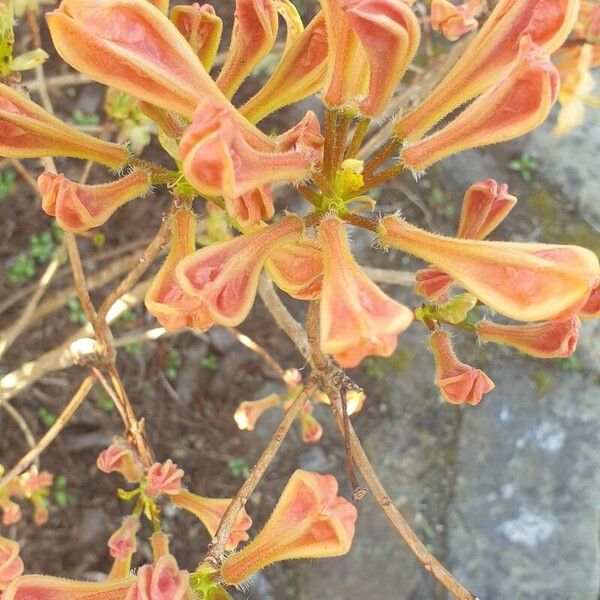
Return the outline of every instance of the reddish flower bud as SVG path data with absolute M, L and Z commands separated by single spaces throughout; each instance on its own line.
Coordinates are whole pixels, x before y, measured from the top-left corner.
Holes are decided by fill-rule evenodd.
M 419 22 L 407 3 L 395 0 L 344 0 L 343 10 L 350 26 L 356 35 L 367 57 L 369 74 L 369 87 L 365 98 L 360 102 L 359 107 L 363 114 L 372 117 L 382 114 L 410 63 L 414 58 L 420 42 L 420 33 Z M 350 72 L 345 76 L 351 76 Z
M 479 97 L 452 121 L 440 130 L 408 147 L 401 154 L 401 158 L 413 172 L 420 172 L 430 165 L 453 154 L 472 148 L 506 141 L 529 132 L 545 120 L 557 99 L 560 82 L 558 72 L 545 52 L 538 47 L 532 46 L 529 38 L 524 38 L 521 44 L 521 53 L 519 59 L 508 76 Z
M 101 452 L 97 460 L 97 468 L 107 474 L 114 472 L 119 472 L 129 483 L 137 483 L 143 478 L 143 468 L 139 463 L 132 449 L 121 443 L 113 443 L 109 448 Z
M 0 84 L 0 156 L 19 158 L 34 158 L 46 156 L 65 156 L 92 160 L 113 168 L 123 167 L 130 155 L 125 147 L 98 139 L 80 132 L 64 123 L 18 92 L 3 84 Z
M 448 290 L 453 286 L 454 279 L 442 270 L 434 266 L 429 266 L 420 270 L 415 273 L 415 293 L 426 298 L 431 301 L 440 301 L 446 299 Z
M 139 518 L 135 516 L 129 516 L 124 519 L 122 524 L 111 536 L 108 541 L 108 546 L 110 554 L 114 561 L 109 575 L 109 579 L 113 580 L 128 576 L 131 569 L 131 564 L 132 558 L 137 550 L 137 540 L 136 535 L 140 526 Z
M 205 331 L 214 324 L 198 301 L 186 295 L 178 284 L 175 275 L 175 268 L 181 260 L 195 251 L 196 221 L 194 213 L 186 209 L 176 210 L 173 216 L 171 245 L 169 253 L 165 262 L 155 277 L 146 294 L 145 301 L 146 308 L 159 322 L 166 330 L 176 330 L 187 326 L 199 331 Z
M 338 486 L 334 476 L 296 470 L 285 488 L 271 516 L 259 534 L 239 552 L 233 554 L 226 558 L 222 565 L 221 574 L 225 583 L 236 585 L 241 583 L 254 573 L 272 563 L 291 559 L 328 557 L 346 554 L 349 550 L 353 539 L 357 514 L 356 508 L 342 497 L 337 496 Z
M 493 381 L 484 373 L 480 370 L 460 362 L 454 353 L 449 334 L 439 329 L 431 335 L 430 346 L 434 355 L 436 365 L 435 378 L 435 383 L 439 388 L 444 398 L 452 404 L 466 404 L 476 405 L 480 402 L 483 396 L 495 388 Z
M 254 96 L 240 108 L 240 112 L 252 122 L 257 123 L 270 114 L 283 107 L 301 100 L 317 92 L 322 86 L 327 68 L 327 38 L 324 18 L 322 13 L 318 13 L 301 34 L 290 46 L 284 54 L 279 64 L 269 79 Z
M 432 0 L 431 7 L 430 21 L 433 30 L 442 33 L 445 37 L 451 41 L 455 41 L 467 33 L 477 29 L 478 23 L 475 17 L 480 13 L 483 7 L 479 0 L 471 1 L 456 6 L 447 0 Z
M 411 310 L 393 300 L 385 294 L 367 277 L 354 260 L 349 247 L 344 224 L 336 217 L 326 217 L 321 223 L 319 229 L 319 238 L 323 253 L 324 270 L 320 305 L 321 329 L 321 346 L 324 352 L 330 354 L 343 366 L 349 368 L 357 366 L 366 355 L 390 356 L 396 348 L 398 336 L 411 324 L 413 317 Z
M 323 258 L 321 250 L 317 242 L 310 238 L 301 238 L 297 243 L 287 245 L 273 252 L 267 260 L 265 265 L 269 274 L 277 286 L 293 297 L 302 300 L 311 300 L 319 296 L 321 292 L 323 272 Z
M 284 374 L 283 379 L 287 386 L 289 390 L 295 390 L 302 382 L 302 376 L 299 370 L 294 368 L 286 370 Z
M 321 425 L 314 416 L 312 406 L 308 401 L 305 406 L 299 414 L 298 416 L 301 428 L 301 436 L 304 443 L 317 443 L 321 438 L 323 433 L 323 429 Z
M 11 500 L 7 497 L 0 497 L 0 508 L 2 511 L 2 524 L 6 526 L 12 525 L 20 521 L 22 517 L 21 509 L 17 503 Z
M 591 293 L 587 301 L 580 311 L 579 314 L 580 318 L 585 319 L 589 319 L 596 318 L 600 317 L 600 281 L 594 288 Z
M 169 554 L 158 559 L 154 564 L 142 566 L 137 573 L 137 580 L 130 588 L 124 600 L 183 600 L 191 597 L 189 593 L 189 581 L 190 577 L 188 571 L 180 570 L 174 557 Z
M 421 230 L 400 219 L 389 216 L 383 218 L 380 224 L 379 236 L 382 244 L 395 247 L 432 263 L 450 275 L 463 287 L 492 309 L 517 320 L 530 321 L 565 319 L 577 313 L 587 301 L 591 291 L 600 280 L 600 266 L 594 252 L 577 246 L 565 246 L 545 244 L 479 241 L 448 238 Z
M 523 37 L 530 36 L 533 43 L 542 47 L 550 54 L 562 45 L 577 19 L 578 0 L 500 0 L 478 33 L 454 66 L 422 104 L 409 114 L 400 118 L 394 126 L 394 131 L 400 138 L 412 141 L 418 139 L 444 117 L 466 102 L 482 93 L 507 75 L 519 53 L 519 44 Z
M 36 492 L 45 490 L 53 485 L 53 475 L 47 471 L 42 471 L 38 473 L 32 471 L 28 471 L 19 477 L 19 482 L 25 496 L 25 497 L 29 497 Z
M 161 494 L 174 495 L 178 494 L 181 489 L 181 481 L 184 474 L 183 470 L 177 467 L 170 458 L 163 463 L 154 463 L 149 469 L 147 473 L 147 485 L 144 491 L 145 495 L 153 499 Z
M 20 547 L 18 543 L 12 540 L 0 536 L 0 592 L 5 589 L 8 584 L 23 573 L 24 567 L 23 563 L 19 555 Z
M 275 213 L 270 185 L 264 185 L 248 192 L 236 197 L 229 197 L 225 198 L 226 210 L 239 224 L 244 229 L 258 225 L 261 221 L 272 219 Z
M 195 515 L 204 525 L 211 536 L 215 535 L 225 512 L 231 503 L 233 499 L 216 499 L 199 496 L 183 489 L 179 494 L 171 497 L 171 501 L 177 506 Z M 234 550 L 240 543 L 249 540 L 247 532 L 253 522 L 243 507 L 237 516 L 231 531 L 226 546 L 227 551 Z
M 237 326 L 246 318 L 254 302 L 260 274 L 269 255 L 278 248 L 297 241 L 302 236 L 303 224 L 299 217 L 289 215 L 274 224 L 248 235 L 244 235 L 206 247 L 181 260 L 176 269 L 176 278 L 184 293 L 201 302 L 212 320 L 222 325 Z
M 42 208 L 48 215 L 55 216 L 60 227 L 67 231 L 78 233 L 86 231 L 91 228 L 100 226 L 107 221 L 118 208 L 126 203 L 147 193 L 150 188 L 150 180 L 148 174 L 139 170 L 134 170 L 128 175 L 110 183 L 99 185 L 88 185 L 80 184 L 70 181 L 63 175 L 45 171 L 39 177 L 37 182 L 39 191 L 42 197 Z
M 492 342 L 505 345 L 519 350 L 524 353 L 537 358 L 565 358 L 572 355 L 577 346 L 581 324 L 579 318 L 573 317 L 567 321 L 538 323 L 523 325 L 504 325 L 485 320 L 480 321 L 475 328 L 478 339 L 483 342 Z
M 305 154 L 296 151 L 284 152 L 267 152 L 258 150 L 247 141 L 243 128 L 237 123 L 229 110 L 220 104 L 208 101 L 199 105 L 191 125 L 185 132 L 180 147 L 184 173 L 189 182 L 200 192 L 207 195 L 230 197 L 236 197 L 269 183 L 280 181 L 293 182 L 304 178 L 311 166 L 311 162 Z
M 202 63 L 206 70 L 210 71 L 217 53 L 221 38 L 223 26 L 223 22 L 215 13 L 214 7 L 209 4 L 201 5 L 197 2 L 190 5 L 180 5 L 173 8 L 170 18 L 180 32 L 188 42 Z
M 227 56 L 217 80 L 217 85 L 228 98 L 232 97 L 242 83 L 254 68 L 269 52 L 272 48 L 276 39 L 278 30 L 278 17 L 276 3 L 271 0 L 236 0 L 236 6 L 231 41 Z
M 258 420 L 263 413 L 273 407 L 278 406 L 281 400 L 279 394 L 271 394 L 261 399 L 252 401 L 244 401 L 239 404 L 234 414 L 234 419 L 239 429 L 242 430 L 253 431 Z
M 34 522 L 37 526 L 41 526 L 45 525 L 48 521 L 49 515 L 49 507 L 46 498 L 39 494 L 35 494 L 31 497 L 31 501 L 33 506 L 33 518 Z

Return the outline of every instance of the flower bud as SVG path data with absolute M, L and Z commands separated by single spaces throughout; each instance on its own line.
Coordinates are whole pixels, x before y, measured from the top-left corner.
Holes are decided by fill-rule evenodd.
M 316 164 L 321 162 L 323 153 L 324 139 L 321 133 L 321 128 L 320 123 L 315 113 L 311 111 L 307 111 L 304 117 L 294 126 L 285 132 L 279 135 L 275 139 L 275 146 L 278 152 L 283 152 L 293 150 L 300 151 L 304 153 Z
M 423 269 L 418 270 L 415 274 L 415 293 L 426 298 L 431 301 L 441 301 L 445 299 L 448 291 L 454 283 L 454 279 L 442 270 L 431 265 Z
M 95 161 L 113 168 L 120 168 L 126 163 L 129 153 L 125 147 L 98 139 L 80 132 L 64 123 L 27 98 L 22 94 L 3 84 L 0 84 L 0 156 L 19 158 L 34 158 L 46 156 L 65 156 Z
M 289 480 L 271 516 L 259 534 L 239 552 L 231 554 L 222 564 L 221 575 L 226 584 L 238 585 L 254 573 L 272 563 L 285 560 L 339 556 L 345 554 L 349 551 L 354 535 L 357 512 L 355 507 L 342 497 L 337 496 L 338 486 L 334 476 L 296 470 Z
M 305 29 L 284 54 L 280 62 L 269 79 L 254 96 L 240 108 L 240 112 L 244 115 L 253 123 L 257 123 L 270 114 L 283 107 L 299 101 L 319 91 L 323 84 L 327 68 L 327 38 L 324 18 L 322 13 L 318 13 Z
M 269 183 L 280 181 L 292 182 L 300 180 L 307 175 L 312 163 L 305 154 L 296 151 L 284 152 L 267 152 L 258 150 L 247 141 L 243 128 L 237 123 L 229 110 L 218 103 L 208 101 L 199 105 L 191 124 L 185 132 L 180 147 L 184 173 L 189 182 L 201 193 L 210 196 L 236 197 Z
M 481 400 L 483 395 L 493 390 L 495 386 L 493 382 L 485 373 L 480 370 L 460 362 L 454 353 L 449 334 L 439 329 L 431 335 L 430 346 L 434 355 L 436 365 L 435 378 L 435 383 L 439 388 L 443 396 L 450 404 L 466 404 L 477 405 Z
M 222 325 L 237 326 L 245 319 L 253 305 L 257 290 L 259 277 L 266 260 L 273 251 L 280 247 L 298 240 L 301 236 L 303 229 L 303 222 L 298 216 L 289 215 L 279 221 L 252 234 L 244 235 L 206 247 L 181 260 L 176 268 L 176 279 L 184 293 L 199 301 L 213 321 Z
M 190 5 L 180 5 L 173 8 L 170 18 L 179 31 L 183 35 L 199 58 L 206 70 L 210 71 L 217 53 L 221 38 L 223 26 L 223 22 L 215 13 L 214 7 L 209 4 L 201 5 L 197 2 Z
M 23 573 L 24 567 L 23 562 L 19 555 L 20 547 L 18 543 L 12 540 L 0 536 L 0 592 L 5 589 L 8 584 Z
M 108 541 L 108 546 L 110 554 L 114 561 L 109 576 L 109 580 L 113 580 L 128 576 L 131 569 L 131 564 L 132 558 L 137 550 L 137 540 L 136 535 L 140 526 L 139 518 L 135 516 L 129 516 L 124 519 L 122 524 L 111 536 Z
M 239 224 L 244 229 L 252 227 L 259 224 L 263 220 L 271 220 L 275 213 L 270 185 L 264 185 L 236 197 L 225 197 L 226 210 Z
M 155 498 L 160 495 L 164 494 L 172 496 L 178 494 L 181 489 L 181 481 L 184 474 L 183 470 L 177 467 L 170 458 L 163 463 L 154 463 L 149 469 L 147 473 L 147 485 L 144 491 L 145 495 L 150 498 Z
M 344 224 L 336 217 L 326 217 L 321 223 L 319 229 L 319 239 L 322 248 L 324 269 L 320 307 L 320 319 L 321 327 L 320 338 L 323 351 L 333 356 L 343 367 L 350 368 L 357 366 L 366 355 L 390 356 L 396 348 L 398 336 L 411 324 L 413 317 L 411 310 L 393 300 L 385 294 L 367 277 L 354 260 L 349 247 Z
M 97 460 L 97 468 L 107 474 L 114 472 L 119 472 L 129 483 L 137 483 L 143 478 L 143 468 L 139 463 L 132 449 L 124 445 L 124 443 L 113 443 L 109 448 L 101 452 Z
M 0 497 L 0 508 L 2 511 L 2 524 L 5 526 L 9 526 L 14 524 L 20 521 L 22 517 L 21 509 L 17 503 L 11 500 L 7 497 Z
M 443 34 L 449 41 L 455 41 L 464 35 L 478 28 L 478 22 L 475 17 L 480 13 L 483 7 L 478 0 L 467 2 L 456 6 L 447 0 L 432 0 L 430 19 L 432 29 Z
M 275 0 L 236 0 L 236 6 L 230 47 L 221 71 L 217 79 L 217 85 L 228 98 L 232 97 L 239 87 L 254 68 L 271 50 L 276 40 L 278 29 L 278 16 Z
M 426 232 L 392 216 L 386 216 L 380 222 L 379 237 L 382 244 L 400 249 L 432 263 L 450 275 L 463 287 L 492 309 L 511 318 L 523 321 L 566 319 L 578 312 L 587 301 L 591 291 L 600 280 L 600 266 L 594 252 L 577 246 L 466 240 L 449 238 Z
M 137 571 L 137 581 L 132 584 L 124 600 L 183 600 L 189 598 L 189 572 L 179 569 L 175 558 L 171 555 L 164 555 L 153 564 L 145 564 Z
M 39 493 L 35 493 L 31 498 L 31 500 L 33 507 L 33 518 L 34 522 L 37 526 L 41 526 L 45 525 L 48 521 L 49 515 L 49 507 L 48 502 L 45 496 Z
M 485 320 L 480 321 L 475 328 L 478 339 L 483 342 L 491 342 L 512 347 L 524 353 L 537 358 L 565 358 L 571 356 L 576 349 L 581 325 L 579 318 L 573 317 L 567 321 L 537 323 L 522 325 L 504 325 Z
M 346 391 L 346 405 L 348 417 L 361 411 L 364 405 L 366 398 L 366 396 L 364 392 L 360 390 L 355 390 L 354 389 Z M 314 400 L 324 404 L 330 405 L 331 401 L 329 397 L 325 392 L 318 390 L 314 395 Z
M 323 433 L 323 429 L 321 425 L 314 416 L 312 406 L 308 401 L 305 406 L 299 414 L 298 416 L 301 428 L 301 436 L 304 443 L 317 443 L 321 438 Z
M 217 499 L 202 497 L 182 489 L 180 493 L 170 498 L 175 505 L 195 515 L 204 525 L 211 536 L 215 535 L 225 512 L 233 500 L 231 499 Z M 243 507 L 238 514 L 231 530 L 226 546 L 227 551 L 234 550 L 240 542 L 246 542 L 249 538 L 247 531 L 252 526 L 252 521 Z
M 181 260 L 195 251 L 196 219 L 192 211 L 186 209 L 176 210 L 173 216 L 171 246 L 166 260 L 149 287 L 145 299 L 146 308 L 166 330 L 176 330 L 187 326 L 199 331 L 205 331 L 214 324 L 199 302 L 185 294 L 177 282 L 175 275 L 175 268 Z
M 466 102 L 478 96 L 507 75 L 519 53 L 519 46 L 522 38 L 529 36 L 533 43 L 552 53 L 562 45 L 577 19 L 578 0 L 500 0 L 486 21 L 460 58 L 425 101 L 409 114 L 401 117 L 394 125 L 395 134 L 402 139 L 413 141 L 418 139 L 444 117 Z
M 417 142 L 403 150 L 400 157 L 413 172 L 420 172 L 432 164 L 453 154 L 469 149 L 506 141 L 525 134 L 540 125 L 546 118 L 557 99 L 560 82 L 558 72 L 545 52 L 538 47 L 532 47 L 529 37 L 522 40 L 520 57 L 507 77 L 486 91 L 445 127 L 433 134 Z
M 244 401 L 239 404 L 234 414 L 234 419 L 239 429 L 242 430 L 253 431 L 258 420 L 263 413 L 271 408 L 278 406 L 281 400 L 279 394 L 271 394 L 261 399 L 252 401 Z
M 150 188 L 150 180 L 148 174 L 140 170 L 135 170 L 122 178 L 106 184 L 98 185 L 86 185 L 73 182 L 67 179 L 64 175 L 45 171 L 39 177 L 37 182 L 39 191 L 42 197 L 42 208 L 48 215 L 56 217 L 57 222 L 64 230 L 76 233 L 80 233 L 103 224 L 108 220 L 117 209 L 126 203 L 147 193 Z

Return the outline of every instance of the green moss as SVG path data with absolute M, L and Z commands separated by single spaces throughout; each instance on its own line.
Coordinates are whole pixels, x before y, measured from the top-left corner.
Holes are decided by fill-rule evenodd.
M 551 392 L 553 388 L 554 382 L 554 377 L 546 370 L 537 369 L 530 372 L 530 376 L 534 384 L 536 392 L 538 396 L 543 396 Z

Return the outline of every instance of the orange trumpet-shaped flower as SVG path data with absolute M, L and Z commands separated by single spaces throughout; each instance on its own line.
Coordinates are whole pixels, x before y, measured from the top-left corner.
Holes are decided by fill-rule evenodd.
M 272 0 L 236 0 L 236 6 L 230 47 L 221 71 L 216 82 L 218 86 L 228 98 L 232 97 L 242 83 L 254 68 L 269 52 L 272 48 L 276 39 L 278 30 L 278 16 L 276 2 Z
M 150 179 L 147 172 L 136 170 L 118 180 L 103 185 L 86 185 L 73 182 L 69 180 L 63 175 L 46 171 L 40 175 L 37 182 L 39 191 L 42 197 L 42 208 L 48 214 L 56 217 L 57 222 L 64 230 L 79 233 L 101 225 L 107 221 L 117 209 L 131 200 L 140 197 L 147 193 L 151 185 Z
M 164 494 L 172 496 L 178 494 L 181 489 L 181 481 L 184 474 L 183 470 L 177 467 L 170 458 L 163 463 L 155 463 L 148 469 L 147 476 L 147 485 L 144 491 L 145 495 L 151 498 Z
M 566 39 L 576 20 L 579 0 L 500 0 L 482 27 L 460 58 L 425 101 L 409 114 L 398 119 L 394 126 L 394 131 L 400 138 L 413 141 L 418 139 L 449 113 L 469 100 L 479 95 L 505 77 L 519 53 L 519 44 L 523 37 L 530 36 L 533 43 L 543 47 L 549 54 L 558 49 Z
M 193 596 L 190 591 L 189 584 L 190 576 L 187 571 L 180 570 L 174 557 L 170 553 L 158 558 L 155 563 L 142 566 L 137 573 L 137 580 L 130 588 L 125 600 L 192 600 Z
M 236 197 L 226 197 L 225 200 L 226 209 L 230 216 L 236 219 L 239 224 L 242 228 L 249 228 L 259 224 L 262 220 L 270 220 L 274 215 L 274 209 L 272 193 L 269 185 L 264 185 L 248 192 Z
M 296 243 L 287 245 L 273 252 L 267 260 L 265 266 L 276 285 L 293 297 L 302 300 L 312 300 L 320 295 L 322 285 L 323 269 L 323 256 L 318 243 L 310 238 L 302 238 Z
M 591 291 L 600 280 L 600 265 L 594 252 L 577 246 L 466 240 L 449 238 L 424 231 L 397 218 L 389 216 L 380 221 L 379 237 L 382 244 L 400 249 L 432 263 L 453 277 L 459 284 L 489 307 L 509 317 L 523 321 L 537 321 L 569 318 L 580 310 L 587 300 Z
M 337 217 L 325 217 L 319 228 L 319 238 L 323 253 L 324 270 L 320 305 L 321 345 L 323 351 L 331 355 L 343 366 L 349 368 L 357 366 L 366 355 L 390 356 L 396 348 L 397 338 L 413 321 L 413 311 L 391 299 L 367 277 L 354 260 L 349 247 L 344 225 Z
M 228 103 L 208 74 L 194 51 L 173 23 L 158 9 L 146 0 L 63 0 L 58 9 L 47 14 L 46 18 L 55 47 L 63 59 L 75 69 L 108 86 L 114 87 L 164 109 L 191 117 L 200 100 L 209 97 Z
M 64 123 L 27 98 L 19 92 L 3 84 L 0 84 L 0 156 L 19 158 L 34 158 L 46 156 L 65 156 L 92 160 L 113 168 L 120 168 L 125 164 L 130 154 L 125 147 L 98 139 L 80 132 Z
M 175 275 L 175 268 L 181 260 L 195 251 L 196 217 L 192 211 L 186 209 L 176 210 L 173 216 L 171 245 L 167 259 L 155 277 L 146 294 L 145 301 L 146 308 L 159 322 L 166 330 L 174 330 L 186 327 L 190 327 L 199 331 L 204 331 L 212 326 L 213 322 L 197 300 L 186 295 L 178 284 Z
M 19 555 L 20 547 L 18 543 L 12 540 L 0 536 L 0 593 L 4 590 L 9 583 L 23 573 L 24 567 L 23 562 Z
M 299 151 L 281 152 L 271 152 L 258 150 L 247 141 L 244 131 L 234 119 L 230 111 L 218 103 L 207 101 L 199 106 L 192 123 L 183 136 L 180 147 L 184 173 L 189 182 L 200 192 L 207 195 L 231 197 L 240 196 L 263 185 L 277 181 L 297 181 L 305 177 L 312 164 L 306 155 Z
M 296 470 L 288 482 L 271 516 L 259 534 L 242 550 L 227 557 L 221 566 L 221 575 L 225 583 L 237 585 L 262 568 L 277 561 L 293 559 L 330 557 L 346 554 L 349 550 L 353 539 L 357 514 L 356 508 L 342 497 L 337 496 L 338 484 L 333 476 Z
M 92 583 L 42 575 L 23 575 L 13 580 L 3 593 L 2 600 L 91 600 L 124 600 L 130 588 L 136 581 L 135 577 L 130 577 L 98 583 Z
M 297 39 L 293 41 L 270 78 L 254 96 L 240 108 L 240 112 L 244 115 L 253 123 L 257 123 L 265 117 L 278 109 L 301 100 L 315 93 L 321 88 L 326 74 L 328 49 L 325 21 L 321 11 L 309 24 Z
M 129 483 L 136 483 L 140 481 L 143 476 L 143 468 L 139 463 L 132 450 L 123 443 L 113 443 L 109 448 L 102 451 L 98 457 L 97 462 L 98 469 L 108 474 L 114 472 L 119 472 Z
M 171 497 L 171 501 L 177 506 L 184 509 L 193 514 L 202 522 L 211 536 L 215 535 L 225 512 L 231 503 L 233 499 L 218 499 L 203 497 L 192 493 L 186 490 L 182 490 L 179 494 Z M 232 551 L 238 546 L 240 542 L 246 542 L 249 538 L 247 531 L 252 526 L 252 520 L 243 507 L 237 516 L 231 531 L 226 546 L 226 551 Z
M 435 378 L 435 383 L 439 388 L 444 398 L 452 404 L 466 404 L 477 405 L 481 400 L 483 395 L 493 390 L 495 385 L 491 379 L 480 370 L 460 362 L 456 356 L 452 347 L 450 337 L 446 332 L 439 330 L 433 333 L 430 338 L 430 346 L 434 355 L 436 365 Z
M 433 163 L 463 150 L 506 141 L 529 132 L 545 120 L 558 97 L 560 78 L 556 69 L 545 52 L 538 47 L 532 47 L 529 39 L 525 39 L 521 45 L 522 53 L 514 68 L 506 78 L 485 92 L 452 121 L 440 130 L 406 148 L 401 154 L 401 158 L 413 172 L 420 172 Z
M 234 414 L 234 419 L 239 429 L 242 430 L 253 431 L 258 420 L 264 412 L 280 404 L 281 399 L 278 394 L 271 394 L 258 400 L 250 401 L 244 401 L 239 404 Z
M 536 323 L 523 325 L 504 325 L 485 320 L 480 321 L 475 327 L 475 331 L 479 340 L 483 342 L 493 342 L 515 348 L 526 354 L 539 358 L 565 358 L 572 355 L 576 349 L 579 337 L 581 323 L 578 317 L 573 317 L 565 321 Z
M 207 71 L 210 71 L 217 53 L 221 38 L 223 26 L 223 22 L 215 13 L 214 7 L 209 4 L 200 5 L 198 2 L 188 5 L 174 6 L 170 16 L 171 20 L 193 49 Z
M 590 319 L 600 317 L 600 281 L 592 291 L 587 301 L 580 311 L 579 314 L 580 318 L 585 319 Z
M 127 577 L 131 569 L 131 564 L 132 558 L 137 550 L 137 540 L 136 535 L 140 526 L 139 518 L 135 516 L 129 516 L 124 519 L 122 524 L 111 536 L 108 541 L 108 546 L 110 554 L 114 561 L 108 578 L 111 580 Z
M 455 41 L 467 33 L 478 28 L 478 22 L 476 18 L 483 8 L 483 4 L 478 0 L 471 0 L 463 4 L 455 5 L 447 0 L 432 0 L 430 18 L 431 25 L 433 30 L 442 33 L 445 37 L 451 41 Z
M 252 234 L 244 235 L 206 247 L 181 260 L 176 269 L 176 278 L 184 293 L 201 302 L 211 319 L 222 325 L 237 326 L 246 318 L 254 302 L 260 274 L 269 255 L 277 248 L 296 241 L 301 237 L 303 230 L 302 220 L 298 216 L 289 215 L 279 221 Z
M 410 63 L 414 57 L 420 42 L 420 33 L 419 22 L 408 4 L 394 0 L 344 0 L 343 10 L 366 55 L 369 67 L 369 86 L 366 96 L 359 104 L 360 111 L 365 115 L 372 117 L 381 115 Z M 352 76 L 350 72 L 345 76 Z

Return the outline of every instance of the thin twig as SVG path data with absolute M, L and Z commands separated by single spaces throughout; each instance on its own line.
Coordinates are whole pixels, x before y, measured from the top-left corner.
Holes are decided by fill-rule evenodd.
M 367 274 L 369 278 L 376 282 L 402 286 L 413 287 L 415 283 L 415 276 L 413 272 L 379 268 L 373 267 L 361 266 L 361 269 Z
M 281 379 L 285 379 L 285 371 L 281 365 L 277 362 L 267 350 L 251 338 L 231 327 L 225 327 L 226 330 L 238 341 L 247 348 L 261 357 Z
M 6 402 L 1 406 L 15 422 L 23 434 L 28 446 L 31 449 L 35 448 L 36 442 L 31 430 L 23 416 L 14 408 L 10 402 Z M 36 457 L 34 461 L 36 468 L 39 468 L 39 457 Z

